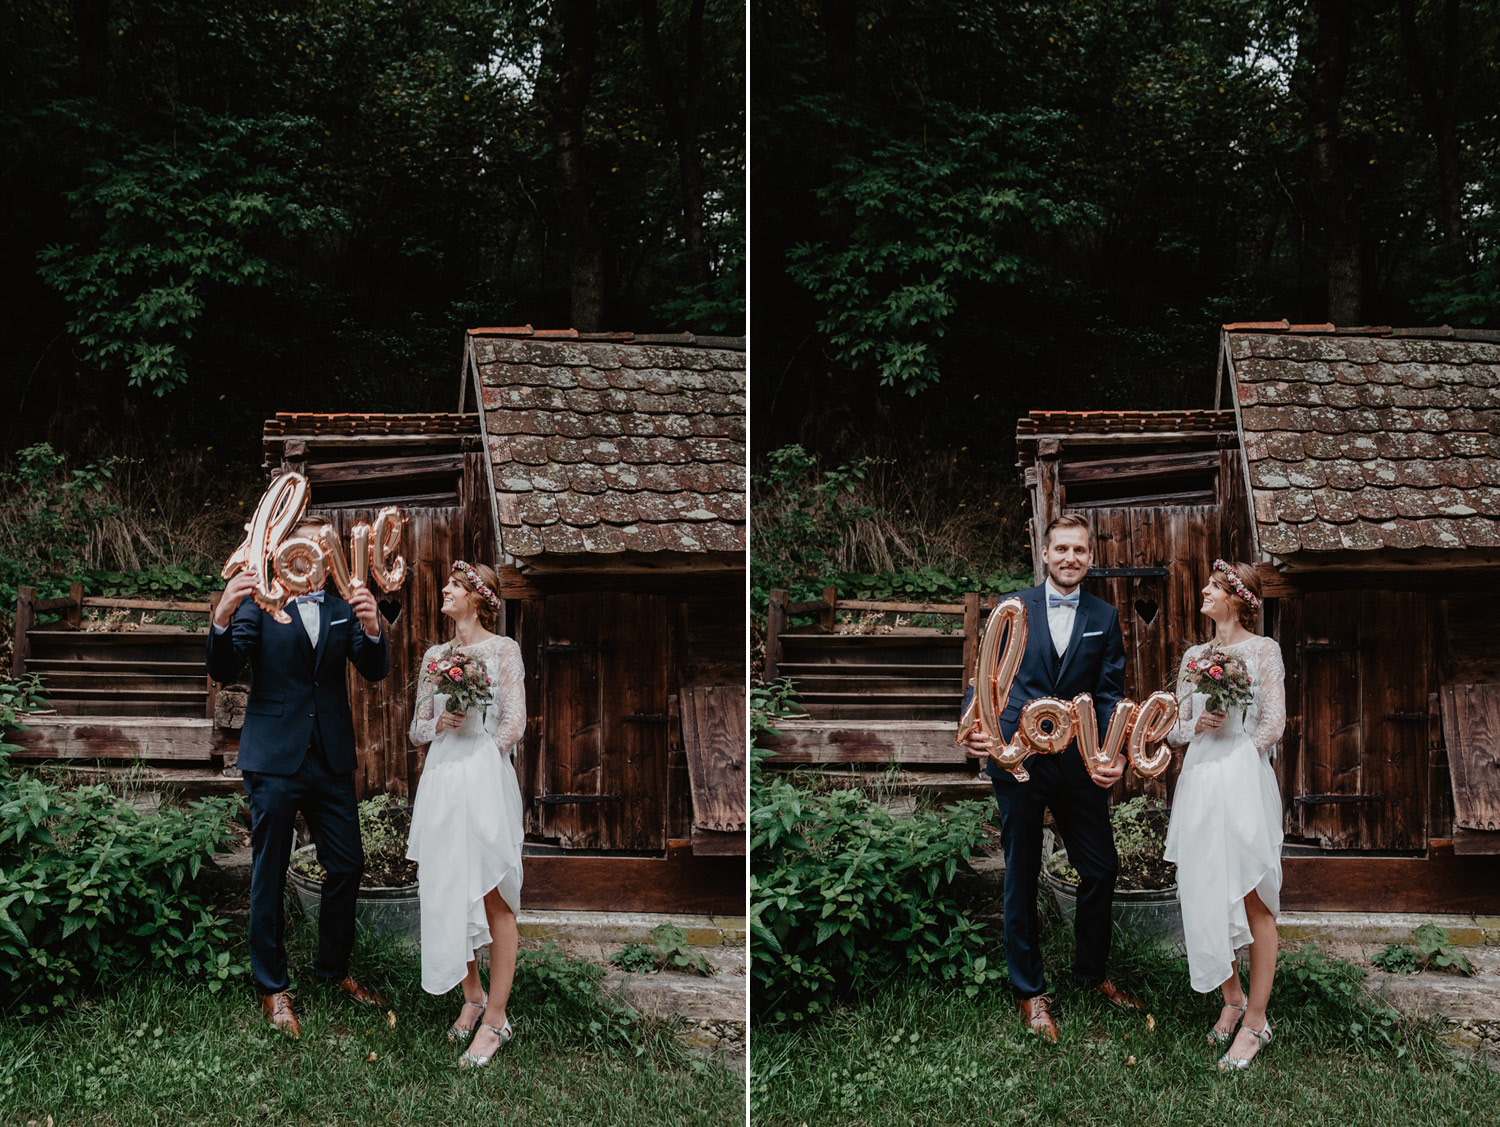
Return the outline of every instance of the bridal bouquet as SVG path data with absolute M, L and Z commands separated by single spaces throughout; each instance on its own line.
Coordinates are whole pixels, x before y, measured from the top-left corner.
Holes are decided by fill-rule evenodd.
M 1206 711 L 1225 712 L 1232 706 L 1241 708 L 1242 716 L 1253 700 L 1252 678 L 1242 658 L 1237 655 L 1211 649 L 1203 655 L 1186 663 L 1185 679 L 1192 686 L 1191 691 L 1207 694 Z
M 493 685 L 483 660 L 469 655 L 456 648 L 451 648 L 427 663 L 426 670 L 436 689 L 447 694 L 445 711 L 451 713 L 462 712 L 475 705 L 488 706 L 492 697 Z

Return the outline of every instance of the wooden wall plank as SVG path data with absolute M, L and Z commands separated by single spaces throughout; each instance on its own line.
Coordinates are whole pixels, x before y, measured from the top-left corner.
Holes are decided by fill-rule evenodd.
M 1455 830 L 1500 832 L 1500 683 L 1444 685 L 1441 691 L 1444 725 L 1452 783 Z
M 1364 793 L 1363 760 L 1358 653 L 1358 592 L 1333 591 L 1310 594 L 1303 599 L 1303 654 L 1304 684 L 1300 711 L 1306 732 L 1306 767 L 1303 794 L 1356 795 Z M 1325 848 L 1359 849 L 1367 847 L 1359 804 L 1300 805 L 1300 836 L 1322 843 Z
M 666 858 L 527 856 L 524 861 L 525 875 L 524 907 L 528 909 L 702 913 L 740 917 L 745 913 L 744 857 L 694 856 L 689 849 L 670 850 Z
M 694 824 L 697 828 L 722 832 L 742 831 L 746 823 L 747 750 L 745 739 L 747 713 L 744 692 L 739 686 L 710 685 L 684 687 L 681 698 L 683 722 L 694 800 Z
M 543 766 L 539 771 L 537 795 L 604 795 L 599 660 L 601 601 L 599 593 L 553 595 L 546 600 L 544 661 L 547 672 L 544 711 Z M 543 804 L 539 814 L 539 833 L 568 848 L 603 848 L 597 815 L 580 816 L 585 804 Z
M 622 803 L 598 804 L 602 848 L 650 851 L 666 847 L 666 758 L 667 666 L 664 641 L 667 631 L 666 600 L 663 596 L 605 593 L 601 602 L 600 713 L 603 722 L 602 747 L 602 793 L 624 795 Z
M 1359 651 L 1363 785 L 1367 793 L 1383 795 L 1383 801 L 1359 804 L 1365 848 L 1388 850 L 1421 850 L 1427 845 L 1427 599 L 1421 593 L 1369 590 L 1359 593 L 1361 647 Z
M 1284 857 L 1281 908 L 1288 911 L 1314 910 L 1333 911 L 1493 914 L 1500 913 L 1500 856 L 1457 856 L 1450 850 L 1433 850 L 1426 859 L 1352 856 Z

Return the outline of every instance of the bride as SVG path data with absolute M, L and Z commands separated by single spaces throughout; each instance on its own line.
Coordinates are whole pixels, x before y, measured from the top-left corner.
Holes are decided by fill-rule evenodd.
M 422 659 L 422 670 L 453 648 L 482 661 L 494 690 L 490 704 L 449 712 L 440 682 L 425 674 L 419 684 L 419 706 L 409 733 L 413 745 L 430 744 L 414 805 L 407 856 L 419 862 L 422 986 L 429 993 L 442 994 L 461 984 L 465 1000 L 448 1034 L 451 1042 L 474 1042 L 460 1057 L 460 1067 L 482 1067 L 513 1034 L 505 1011 L 515 969 L 518 940 L 516 916 L 522 879 L 523 806 L 512 757 L 525 728 L 524 677 L 519 647 L 513 639 L 493 633 L 500 605 L 494 571 L 457 560 L 443 592 L 442 613 L 454 621 L 453 642 L 431 647 Z M 486 995 L 478 972 L 475 949 L 490 944 L 490 992 Z
M 1259 580 L 1252 565 L 1216 560 L 1199 609 L 1215 624 L 1213 641 L 1187 650 L 1179 677 L 1179 698 L 1186 702 L 1169 743 L 1186 746 L 1165 847 L 1165 858 L 1176 863 L 1191 984 L 1200 994 L 1220 989 L 1225 1005 L 1208 1038 L 1223 1046 L 1239 1031 L 1218 1063 L 1221 1070 L 1245 1068 L 1273 1033 L 1266 1014 L 1277 957 L 1276 922 L 1281 882 L 1282 806 L 1270 757 L 1285 728 L 1284 666 L 1278 642 L 1250 631 L 1261 605 Z M 1206 694 L 1194 693 L 1188 665 L 1212 650 L 1241 657 L 1250 673 L 1253 699 L 1244 711 L 1232 705 L 1226 712 L 1205 711 Z M 1235 963 L 1235 950 L 1249 943 L 1250 987 L 1245 993 Z

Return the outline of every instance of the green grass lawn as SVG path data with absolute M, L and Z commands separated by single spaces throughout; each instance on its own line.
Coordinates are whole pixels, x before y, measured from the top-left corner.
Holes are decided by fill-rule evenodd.
M 156 975 L 128 977 L 53 1018 L 32 1021 L 0 1016 L 0 1124 L 112 1124 L 394 1124 L 505 1123 L 541 1125 L 739 1125 L 744 1123 L 744 1081 L 717 1064 L 680 1050 L 665 1023 L 627 1019 L 606 1003 L 595 1002 L 589 967 L 551 952 L 521 968 L 509 1009 L 516 1037 L 484 1070 L 462 1073 L 455 1065 L 461 1048 L 448 1044 L 443 1033 L 458 1011 L 458 995 L 438 1000 L 422 992 L 417 957 L 399 945 L 362 942 L 353 960 L 356 976 L 389 998 L 396 1020 L 307 982 L 297 995 L 303 1038 L 293 1043 L 269 1028 L 245 979 L 215 995 L 203 987 Z M 291 937 L 292 964 L 310 978 L 313 937 L 301 927 Z
M 1118 1010 L 1098 996 L 1055 981 L 1068 966 L 1072 935 L 1053 917 L 1048 929 L 1047 960 L 1062 1037 L 1056 1047 L 1025 1032 L 1007 984 L 973 1000 L 927 983 L 902 983 L 803 1028 L 755 1026 L 751 1041 L 751 1120 L 755 1127 L 843 1124 L 1093 1124 L 1264 1127 L 1313 1127 L 1324 1124 L 1394 1127 L 1452 1127 L 1500 1124 L 1500 1077 L 1479 1064 L 1452 1055 L 1438 1043 L 1432 1027 L 1358 1004 L 1347 965 L 1314 960 L 1300 982 L 1290 970 L 1281 977 L 1269 1010 L 1276 1037 L 1246 1073 L 1220 1074 L 1214 1066 L 1221 1051 L 1204 1041 L 1221 1003 L 1191 991 L 1185 962 L 1158 953 L 1115 950 L 1110 976 L 1145 999 L 1152 1016 Z

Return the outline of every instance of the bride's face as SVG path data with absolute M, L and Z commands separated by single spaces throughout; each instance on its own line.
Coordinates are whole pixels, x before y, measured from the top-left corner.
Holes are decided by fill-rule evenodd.
M 459 622 L 477 615 L 478 596 L 462 585 L 455 576 L 451 576 L 442 590 L 443 595 L 441 613 Z
M 1202 590 L 1203 598 L 1200 609 L 1203 614 L 1216 620 L 1232 615 L 1233 611 L 1230 594 L 1215 580 L 1210 580 Z

